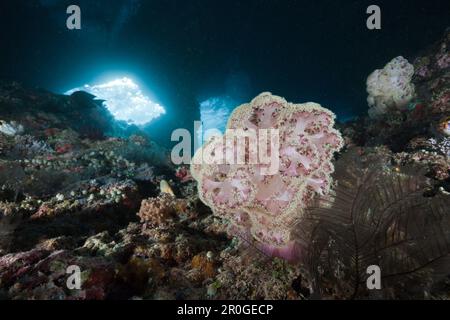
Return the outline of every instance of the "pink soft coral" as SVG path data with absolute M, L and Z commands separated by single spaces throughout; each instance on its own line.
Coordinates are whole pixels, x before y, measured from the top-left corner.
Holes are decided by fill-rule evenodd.
M 257 97 L 249 104 L 245 104 L 237 108 L 230 117 L 225 135 L 210 139 L 195 155 L 191 167 L 192 176 L 198 181 L 198 189 L 201 200 L 213 209 L 214 214 L 230 220 L 230 233 L 255 243 L 266 254 L 292 260 L 299 258 L 299 246 L 291 237 L 291 227 L 301 216 L 315 194 L 323 195 L 328 193 L 334 168 L 331 162 L 334 152 L 339 151 L 343 144 L 340 133 L 333 128 L 335 116 L 332 112 L 315 103 L 292 104 L 279 97 L 266 92 Z M 249 138 L 241 158 L 247 160 L 241 163 L 235 160 L 239 157 L 236 146 L 236 132 Z M 278 141 L 261 139 L 269 132 L 260 129 L 272 130 L 277 133 L 269 137 Z M 270 161 L 249 161 L 255 159 L 260 160 L 262 150 L 266 152 Z M 254 144 L 260 144 L 256 156 L 251 150 Z M 252 131 L 257 132 L 254 136 L 245 134 Z M 278 170 L 273 172 L 274 162 Z

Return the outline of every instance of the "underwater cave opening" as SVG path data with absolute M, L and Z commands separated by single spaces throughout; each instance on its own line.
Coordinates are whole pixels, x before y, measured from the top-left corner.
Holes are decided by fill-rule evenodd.
M 145 94 L 137 83 L 128 77 L 122 77 L 104 83 L 92 85 L 87 84 L 70 90 L 64 94 L 70 95 L 78 91 L 84 91 L 93 95 L 99 99 L 104 100 L 104 104 L 117 121 L 124 121 L 130 125 L 142 126 L 147 125 L 152 121 L 166 114 L 166 109 L 158 103 L 152 100 Z

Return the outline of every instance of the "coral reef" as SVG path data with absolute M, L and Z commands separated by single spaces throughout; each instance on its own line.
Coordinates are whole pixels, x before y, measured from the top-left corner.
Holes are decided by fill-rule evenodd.
M 358 146 L 365 148 L 385 146 L 393 152 L 391 161 L 400 165 L 409 164 L 424 164 L 428 169 L 426 174 L 439 181 L 439 186 L 449 191 L 449 170 L 448 141 L 448 118 L 450 114 L 450 101 L 449 97 L 450 79 L 450 67 L 441 60 L 447 55 L 450 44 L 450 30 L 447 30 L 442 38 L 423 52 L 417 58 L 412 59 L 415 72 L 412 78 L 412 83 L 415 89 L 415 96 L 406 109 L 388 108 L 376 118 L 362 117 L 346 123 L 339 127 L 343 135 L 347 147 Z
M 440 41 L 412 60 L 415 72 L 409 83 L 411 66 L 398 57 L 391 65 L 394 69 L 375 72 L 371 83 L 376 117 L 363 117 L 334 126 L 334 114 L 314 103 L 296 105 L 267 93 L 236 109 L 230 118 L 225 135 L 211 140 L 197 153 L 191 167 L 176 167 L 169 163 L 168 153 L 138 128 L 115 121 L 96 98 L 84 92 L 63 96 L 40 90 L 26 88 L 17 83 L 0 83 L 0 299 L 63 299 L 67 300 L 122 299 L 450 299 L 449 249 L 450 146 L 448 133 L 450 73 L 448 53 L 450 34 L 449 29 Z M 369 264 L 378 264 L 382 270 L 382 290 L 366 290 L 366 269 Z M 69 266 L 78 266 L 81 272 L 81 289 L 70 289 L 67 283 Z M 387 82 L 394 73 L 403 77 L 393 79 L 395 87 L 387 88 Z M 244 141 L 242 152 L 226 152 Z M 262 142 L 263 147 L 255 154 L 252 148 Z M 217 163 L 220 153 L 225 163 Z
M 301 270 L 288 264 L 283 260 L 276 258 L 273 260 L 268 260 L 254 255 L 236 254 L 235 250 L 229 250 L 222 252 L 221 257 L 224 263 L 215 279 L 208 287 L 208 295 L 212 297 L 225 299 L 230 296 L 240 299 L 304 299 L 309 297 L 310 292 L 306 282 L 302 288 L 295 288 L 295 284 L 301 276 Z
M 0 133 L 0 299 L 124 299 L 141 298 L 152 299 L 207 298 L 207 287 L 203 284 L 217 275 L 221 263 L 220 254 L 232 241 L 225 236 L 225 226 L 220 219 L 213 219 L 209 210 L 200 203 L 195 192 L 195 185 L 185 170 L 183 183 L 178 181 L 175 169 L 167 160 L 166 151 L 152 142 L 144 132 L 135 131 L 123 137 L 119 134 L 109 135 L 116 125 L 90 95 L 77 94 L 67 97 L 24 88 L 15 83 L 0 85 L 0 117 L 5 123 L 23 126 L 23 133 L 13 135 Z M 66 269 L 73 264 L 81 269 L 81 290 L 68 289 Z M 80 110 L 89 121 L 79 122 L 75 110 Z
M 327 194 L 331 183 L 330 174 L 334 171 L 331 161 L 334 152 L 340 150 L 342 143 L 340 133 L 333 128 L 335 116 L 332 112 L 315 103 L 297 104 L 288 103 L 282 98 L 264 92 L 249 103 L 237 108 L 230 117 L 225 135 L 221 137 L 215 137 L 202 147 L 193 158 L 192 174 L 199 184 L 198 188 L 200 197 L 213 211 L 216 215 L 228 219 L 231 223 L 230 232 L 252 242 L 256 240 L 262 251 L 269 255 L 282 257 L 291 260 L 297 258 L 298 252 L 297 244 L 290 239 L 290 226 L 302 215 L 302 211 L 311 201 L 315 194 Z M 224 163 L 223 158 L 219 157 L 218 161 L 209 162 L 204 159 L 217 157 L 221 152 L 229 159 L 229 141 L 235 144 L 235 130 L 243 130 L 237 135 L 238 139 L 247 138 L 247 133 L 253 130 L 256 134 L 250 137 L 249 146 L 244 148 L 247 161 L 242 164 L 236 164 L 232 161 Z M 263 139 L 264 129 L 278 129 L 278 145 L 279 155 L 275 153 L 273 144 L 268 162 L 261 159 L 262 148 L 266 149 L 268 141 Z M 261 158 L 252 160 L 254 150 L 250 150 L 255 145 L 259 147 L 258 154 Z M 231 158 L 241 153 L 238 147 L 231 149 Z M 277 167 L 274 174 L 267 171 L 276 163 Z

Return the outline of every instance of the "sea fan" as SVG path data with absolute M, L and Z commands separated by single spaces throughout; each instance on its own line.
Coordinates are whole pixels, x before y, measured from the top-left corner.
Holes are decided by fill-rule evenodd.
M 317 199 L 315 205 L 309 208 L 305 217 L 296 225 L 295 236 L 302 241 L 306 249 L 302 259 L 313 279 L 313 290 L 318 298 L 328 297 L 337 298 L 427 298 L 431 288 L 437 280 L 450 275 L 450 196 L 438 193 L 433 196 L 425 196 L 429 184 L 425 176 L 413 168 L 395 170 L 381 161 L 361 157 L 355 152 L 348 152 L 337 163 L 335 177 L 337 185 L 331 195 Z M 368 277 L 367 268 L 371 265 L 378 265 L 381 270 L 381 290 L 368 290 L 366 283 Z

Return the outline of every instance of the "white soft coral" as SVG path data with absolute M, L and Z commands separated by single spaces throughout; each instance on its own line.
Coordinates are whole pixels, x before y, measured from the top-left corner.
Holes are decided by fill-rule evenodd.
M 406 59 L 401 56 L 395 58 L 391 61 L 382 69 L 375 70 L 367 79 L 368 104 L 370 108 L 369 111 L 369 116 L 375 118 L 385 113 L 389 108 L 404 109 L 415 96 L 415 87 L 411 82 L 414 72 L 414 68 Z

